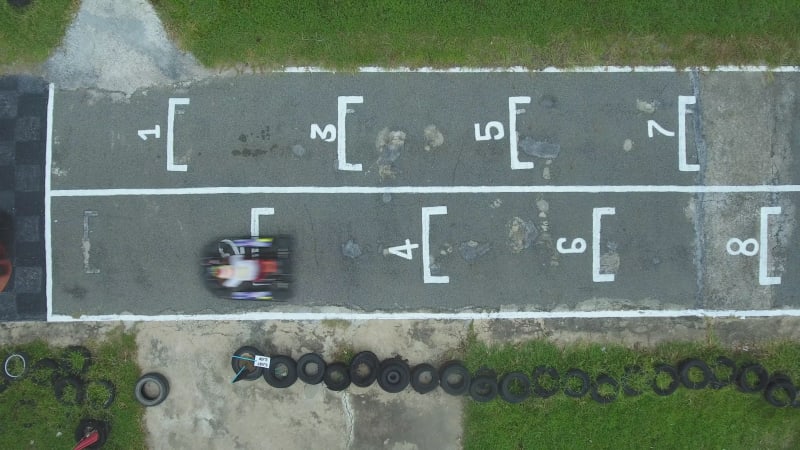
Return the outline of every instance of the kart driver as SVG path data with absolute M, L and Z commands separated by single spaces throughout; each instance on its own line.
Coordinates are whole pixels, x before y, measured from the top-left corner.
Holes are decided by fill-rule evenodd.
M 234 254 L 228 257 L 228 264 L 216 266 L 213 270 L 213 275 L 219 279 L 223 280 L 222 285 L 228 288 L 236 288 L 243 282 L 247 281 L 251 282 L 261 280 L 271 273 L 277 272 L 277 262 L 274 260 L 262 260 L 246 259 L 241 255 Z

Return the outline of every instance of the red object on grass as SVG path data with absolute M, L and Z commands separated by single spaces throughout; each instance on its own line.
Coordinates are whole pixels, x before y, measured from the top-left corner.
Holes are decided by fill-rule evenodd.
M 12 271 L 11 261 L 8 259 L 6 250 L 2 243 L 0 243 L 0 293 L 4 290 L 8 283 L 10 279 Z
M 76 445 L 73 450 L 83 450 L 89 447 L 98 442 L 100 438 L 100 433 L 96 430 L 94 430 L 89 433 L 80 441 Z

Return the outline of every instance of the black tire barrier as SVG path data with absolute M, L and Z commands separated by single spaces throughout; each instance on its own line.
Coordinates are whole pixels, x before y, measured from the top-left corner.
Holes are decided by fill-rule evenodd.
M 637 365 L 631 365 L 625 367 L 621 381 L 623 394 L 630 397 L 642 395 L 642 390 L 635 387 L 631 385 L 632 380 L 642 377 L 644 373 L 641 367 Z
M 82 419 L 79 423 L 75 431 L 74 436 L 76 443 L 87 437 L 94 431 L 98 431 L 98 440 L 93 444 L 84 448 L 91 449 L 99 449 L 106 443 L 110 430 L 110 426 L 108 422 L 91 419 Z
M 327 365 L 324 375 L 323 382 L 329 390 L 336 391 L 341 391 L 349 387 L 351 383 L 348 366 L 340 362 L 334 362 L 334 363 Z
M 6 357 L 3 364 L 3 377 L 9 381 L 17 381 L 24 377 L 29 372 L 29 363 L 30 359 L 26 352 L 16 351 Z
M 297 364 L 293 358 L 285 355 L 275 355 L 270 358 L 270 364 L 269 368 L 263 369 L 263 376 L 267 384 L 275 388 L 287 388 L 294 384 L 298 379 Z
M 253 381 L 259 378 L 263 375 L 263 369 L 254 365 L 254 361 L 250 361 L 257 355 L 264 355 L 261 351 L 254 347 L 250 346 L 243 346 L 235 351 L 231 359 L 232 370 L 237 376 L 234 380 L 234 382 L 242 380 Z
M 155 406 L 163 402 L 167 397 L 169 393 L 169 381 L 160 373 L 151 372 L 144 375 L 139 378 L 135 386 L 134 395 L 138 402 L 144 406 L 149 407 Z
M 453 360 L 446 363 L 442 366 L 439 373 L 440 385 L 447 394 L 455 396 L 463 395 L 468 392 L 471 379 L 471 375 L 462 362 L 457 360 Z
M 651 386 L 654 393 L 660 396 L 666 396 L 670 395 L 676 391 L 680 384 L 680 380 L 677 371 L 673 366 L 666 364 L 658 364 L 654 366 L 654 374 Z M 660 386 L 658 382 L 659 376 L 662 373 L 667 374 L 671 379 L 670 383 L 665 387 Z
M 784 407 L 791 406 L 795 403 L 797 396 L 797 389 L 791 381 L 786 377 L 780 377 L 770 381 L 764 391 L 764 396 L 768 403 L 776 407 Z
M 755 393 L 763 391 L 766 387 L 769 380 L 768 373 L 764 367 L 756 363 L 752 363 L 741 366 L 736 379 L 737 385 L 742 392 L 749 393 Z M 748 378 L 748 374 L 753 374 L 756 378 L 756 382 L 751 382 Z
M 40 386 L 52 385 L 52 384 L 59 376 L 62 368 L 57 361 L 51 358 L 44 358 L 37 361 L 31 368 L 31 380 L 36 384 Z
M 56 400 L 60 403 L 67 405 L 82 405 L 85 399 L 85 385 L 80 379 L 74 376 L 58 377 L 53 384 L 53 388 Z M 68 395 L 68 389 L 72 389 L 72 395 Z
M 353 385 L 360 387 L 367 387 L 374 383 L 377 378 L 380 361 L 376 355 L 370 351 L 362 351 L 354 356 L 350 364 L 350 378 Z
M 520 403 L 526 400 L 531 394 L 531 384 L 527 375 L 522 372 L 511 372 L 504 375 L 501 379 L 498 387 L 500 397 L 505 401 L 512 404 Z
M 77 345 L 73 345 L 65 348 L 62 354 L 61 363 L 63 370 L 67 375 L 81 376 L 85 375 L 88 371 L 92 364 L 92 355 L 89 349 L 83 346 Z
M 411 372 L 407 363 L 399 358 L 391 358 L 383 361 L 378 369 L 377 380 L 380 387 L 387 393 L 399 393 L 407 388 L 411 379 Z
M 715 361 L 716 368 L 725 367 L 728 372 L 728 376 L 722 378 L 719 374 L 720 370 L 713 371 L 713 379 L 710 384 L 711 389 L 719 389 L 736 382 L 737 369 L 736 364 L 732 359 L 724 356 L 718 356 Z
M 426 394 L 436 389 L 439 385 L 439 375 L 435 368 L 431 364 L 423 363 L 414 367 L 411 373 L 411 380 L 410 382 L 413 389 L 420 394 Z
M 590 392 L 590 396 L 596 403 L 606 404 L 615 401 L 618 395 L 619 389 L 619 383 L 612 377 L 606 374 L 600 374 L 592 384 Z M 603 385 L 612 387 L 612 392 L 609 394 L 601 394 L 600 389 Z
M 560 384 L 559 386 L 560 379 L 558 371 L 554 367 L 548 366 L 538 366 L 533 372 L 531 380 L 533 394 L 542 398 L 548 398 L 554 395 L 560 391 Z M 550 378 L 552 381 L 550 387 L 543 385 L 541 378 L 542 379 L 544 377 Z
M 326 364 L 323 358 L 317 353 L 306 353 L 297 360 L 297 374 L 299 379 L 305 383 L 311 385 L 315 385 L 321 383 L 323 380 L 326 367 Z M 310 370 L 311 366 L 315 368 L 314 370 Z
M 469 394 L 472 399 L 477 402 L 489 402 L 498 396 L 498 383 L 496 377 L 488 375 L 477 375 L 472 377 L 469 388 Z
M 706 388 L 714 378 L 712 371 L 704 361 L 697 359 L 690 359 L 683 361 L 680 365 L 679 375 L 681 382 L 687 389 L 698 390 Z M 692 375 L 698 371 L 699 371 L 702 377 L 699 381 L 695 380 Z
M 564 376 L 563 383 L 564 388 L 563 389 L 564 394 L 573 398 L 579 398 L 585 396 L 589 391 L 591 383 L 589 375 L 584 370 L 573 368 L 567 371 Z M 581 384 L 580 388 L 576 390 L 570 386 L 570 379 L 575 379 L 580 380 Z
M 116 395 L 116 387 L 110 380 L 91 380 L 86 385 L 86 402 L 90 407 L 108 409 L 114 402 Z M 102 395 L 95 396 L 93 392 L 101 390 L 105 393 Z

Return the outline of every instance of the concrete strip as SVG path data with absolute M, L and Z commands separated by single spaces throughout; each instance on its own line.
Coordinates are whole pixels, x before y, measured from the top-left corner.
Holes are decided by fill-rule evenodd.
M 719 343 L 726 347 L 745 351 L 765 342 L 779 339 L 800 340 L 800 318 L 777 317 L 742 320 L 694 318 L 659 319 L 575 319 L 463 321 L 417 321 L 223 322 L 169 322 L 122 324 L 137 333 L 138 359 L 143 371 L 158 371 L 167 376 L 172 386 L 166 403 L 146 410 L 145 421 L 150 449 L 245 448 L 307 449 L 316 448 L 381 448 L 404 449 L 426 448 L 461 449 L 463 401 L 439 391 L 423 396 L 410 390 L 394 395 L 383 393 L 377 385 L 334 393 L 319 386 L 296 385 L 282 390 L 271 388 L 263 381 L 230 383 L 233 376 L 228 357 L 240 345 L 251 344 L 266 352 L 287 354 L 296 358 L 309 351 L 319 352 L 330 362 L 344 350 L 357 351 L 370 349 L 383 359 L 401 353 L 413 365 L 424 361 L 439 365 L 461 347 L 472 325 L 478 338 L 492 344 L 514 343 L 534 339 L 547 339 L 559 345 L 588 342 L 626 345 L 632 348 L 653 346 L 671 340 Z M 57 346 L 100 340 L 120 323 L 45 324 L 38 323 L 0 323 L 0 341 L 22 343 L 42 338 Z

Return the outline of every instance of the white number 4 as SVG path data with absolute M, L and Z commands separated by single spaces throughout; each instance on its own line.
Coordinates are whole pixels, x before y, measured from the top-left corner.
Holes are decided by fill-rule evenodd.
M 417 244 L 411 244 L 410 239 L 406 239 L 404 245 L 396 246 L 385 249 L 385 253 L 392 254 L 408 260 L 412 260 L 412 250 L 417 248 L 420 246 Z

